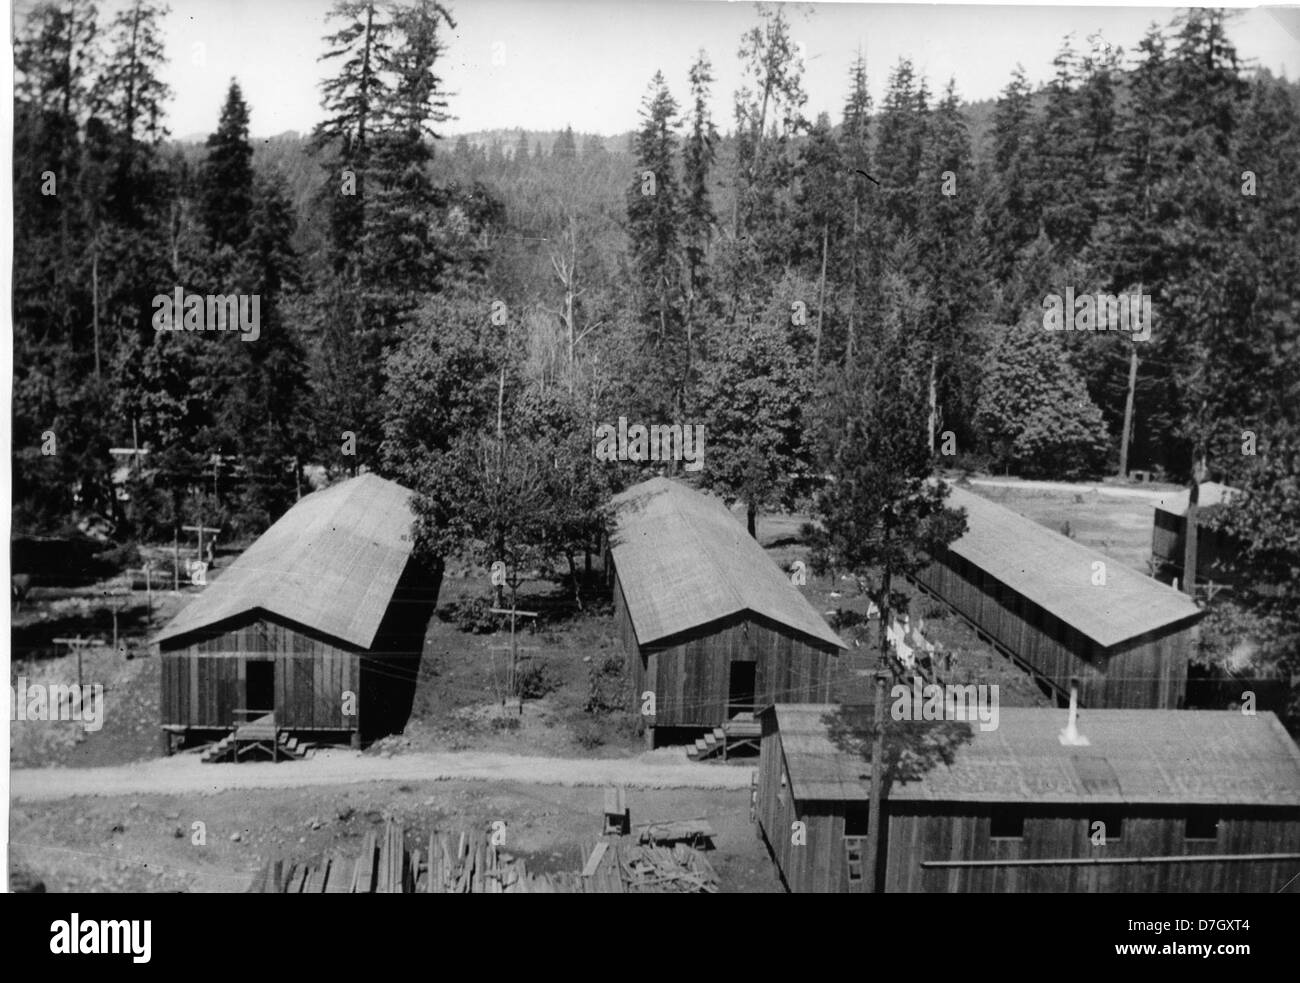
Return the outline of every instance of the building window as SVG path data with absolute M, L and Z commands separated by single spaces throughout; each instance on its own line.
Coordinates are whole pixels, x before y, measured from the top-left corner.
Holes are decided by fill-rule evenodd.
M 1185 839 L 1194 840 L 1213 841 L 1217 840 L 1219 820 L 1218 814 L 1208 810 L 1198 810 L 1185 817 Z
M 990 837 L 997 839 L 1019 839 L 1024 837 L 1024 811 L 1016 806 L 995 806 L 991 815 L 990 828 Z

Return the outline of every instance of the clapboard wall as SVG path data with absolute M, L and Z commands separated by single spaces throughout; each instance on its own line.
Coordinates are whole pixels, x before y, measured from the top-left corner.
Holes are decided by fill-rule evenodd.
M 1169 709 L 1182 708 L 1185 698 L 1188 660 L 1196 644 L 1198 628 L 1191 620 L 1139 636 L 1110 648 L 1104 648 L 969 561 L 946 549 L 914 578 L 920 586 L 943 601 L 1049 683 L 1062 698 L 1069 693 L 1072 681 L 1078 680 L 1080 705 L 1095 707 Z

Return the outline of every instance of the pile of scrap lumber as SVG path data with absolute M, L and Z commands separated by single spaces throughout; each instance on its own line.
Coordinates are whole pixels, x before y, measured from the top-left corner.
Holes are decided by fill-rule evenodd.
M 338 853 L 306 863 L 287 864 L 280 860 L 270 863 L 254 878 L 251 893 L 432 893 L 455 894 L 507 893 L 622 893 L 717 892 L 717 876 L 703 854 L 680 843 L 670 847 L 632 843 L 629 837 L 608 837 L 584 844 L 585 867 L 581 873 L 531 873 L 525 861 L 497 848 L 491 831 L 473 830 L 452 833 L 433 831 L 427 837 L 412 831 L 410 841 L 419 845 L 407 850 L 408 832 L 390 819 L 381 834 L 366 833 L 359 856 L 351 861 Z
M 637 835 L 639 842 L 644 843 L 669 845 L 680 843 L 695 847 L 710 845 L 715 833 L 711 826 L 703 816 L 694 819 L 672 820 L 642 824 L 637 826 Z

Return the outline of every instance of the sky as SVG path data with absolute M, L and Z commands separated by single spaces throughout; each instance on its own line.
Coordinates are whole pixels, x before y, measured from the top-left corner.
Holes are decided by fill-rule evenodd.
M 441 128 L 446 135 L 496 128 L 561 129 L 612 135 L 634 129 L 650 77 L 661 69 L 680 105 L 688 100 L 687 72 L 699 48 L 706 50 L 714 65 L 713 115 L 721 130 L 732 126 L 732 94 L 742 80 L 737 51 L 741 34 L 759 21 L 753 3 L 712 0 L 449 0 L 457 24 L 442 71 L 456 118 Z M 1051 61 L 1066 33 L 1074 32 L 1079 48 L 1099 29 L 1107 40 L 1130 51 L 1152 21 L 1166 24 L 1174 12 L 1170 7 L 953 6 L 822 3 L 786 5 L 794 37 L 805 53 L 806 116 L 826 111 L 838 120 L 847 87 L 848 66 L 859 49 L 866 55 L 872 97 L 880 103 L 890 69 L 900 57 L 910 57 L 937 92 L 954 76 L 960 97 L 970 100 L 996 97 L 1019 62 L 1035 85 L 1051 77 Z M 318 85 L 329 69 L 319 61 L 329 0 L 172 0 L 165 39 L 170 62 L 165 77 L 175 94 L 169 108 L 169 127 L 176 138 L 202 135 L 214 130 L 229 79 L 237 76 L 251 110 L 251 134 L 264 137 L 290 130 L 306 132 L 321 118 Z M 1300 8 L 1242 9 L 1230 31 L 1240 55 L 1291 79 L 1300 78 Z M 101 0 L 102 9 L 112 9 L 120 0 Z

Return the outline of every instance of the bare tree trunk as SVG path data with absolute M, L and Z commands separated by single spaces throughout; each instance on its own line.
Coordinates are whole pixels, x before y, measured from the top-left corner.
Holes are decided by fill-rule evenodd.
M 846 347 L 845 362 L 846 367 L 851 363 L 855 346 L 855 322 L 857 295 L 857 275 L 859 216 L 859 203 L 855 193 L 854 202 L 852 233 L 851 286 L 848 328 L 848 335 Z
M 1130 341 L 1131 349 L 1128 383 L 1123 425 L 1118 476 L 1122 479 L 1126 478 L 1128 473 L 1128 456 L 1132 433 L 1135 391 L 1138 364 L 1137 347 L 1135 342 Z
M 928 429 L 929 448 L 931 456 L 935 454 L 937 422 L 937 382 L 936 378 L 937 366 L 937 357 L 932 353 L 930 361 L 928 393 L 929 406 Z
M 820 362 L 820 352 L 823 335 L 823 318 L 824 314 L 828 248 L 828 223 L 823 223 L 823 243 L 819 295 L 819 301 L 817 329 L 814 352 L 814 374 L 819 370 Z
M 1183 591 L 1190 596 L 1194 596 L 1197 576 L 1198 542 L 1199 486 L 1207 478 L 1208 471 L 1203 450 L 1198 450 L 1198 457 L 1194 460 L 1185 525 L 1185 541 L 1183 571 Z
M 574 599 L 577 606 L 580 611 L 583 609 L 580 593 L 580 584 L 576 566 L 573 555 L 570 551 L 566 550 L 565 554 L 570 574 Z
M 883 572 L 880 604 L 880 635 L 879 658 L 875 681 L 874 715 L 872 720 L 873 734 L 871 760 L 871 781 L 869 795 L 867 840 L 863 868 L 864 884 L 868 892 L 876 892 L 880 836 L 881 807 L 884 781 L 884 714 L 886 674 L 888 670 L 888 642 L 886 631 L 890 616 L 890 593 L 892 586 L 891 572 L 887 566 Z
M 92 253 L 92 317 L 94 344 L 94 351 L 95 373 L 97 380 L 100 376 L 101 372 L 100 345 L 99 315 L 98 269 L 98 244 L 96 241 Z

